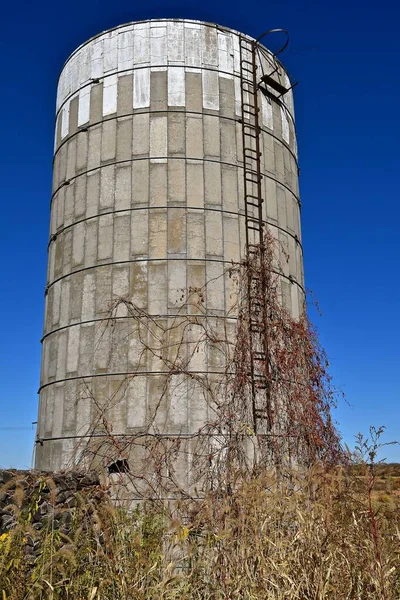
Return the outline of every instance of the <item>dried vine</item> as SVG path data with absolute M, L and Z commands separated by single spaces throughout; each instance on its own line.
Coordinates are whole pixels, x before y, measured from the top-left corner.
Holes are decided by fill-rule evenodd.
M 239 264 L 233 264 L 224 275 L 233 279 L 237 292 L 237 302 L 224 320 L 205 310 L 209 281 L 204 287 L 182 290 L 182 305 L 176 316 L 167 320 L 150 315 L 126 298 L 116 298 L 98 336 L 98 345 L 104 343 L 105 336 L 115 336 L 112 352 L 121 352 L 121 336 L 127 336 L 136 346 L 136 371 L 124 377 L 108 396 L 98 396 L 88 383 L 84 383 L 84 398 L 91 403 L 93 417 L 90 427 L 77 447 L 74 462 L 88 467 L 105 466 L 119 460 L 129 462 L 129 471 L 116 475 L 120 498 L 122 483 L 126 483 L 126 497 L 169 497 L 183 494 L 198 497 L 208 489 L 228 489 L 240 477 L 247 477 L 263 466 L 274 466 L 281 470 L 294 464 L 307 465 L 320 461 L 336 464 L 341 458 L 340 438 L 332 422 L 331 409 L 335 402 L 335 395 L 328 369 L 328 359 L 303 308 L 299 319 L 294 319 L 282 303 L 280 288 L 279 245 L 271 236 L 267 234 L 264 244 Z M 115 431 L 113 412 L 124 398 L 132 402 L 132 391 L 149 364 L 157 374 L 157 389 L 148 402 L 146 426 L 130 434 Z M 249 293 L 263 298 L 262 334 L 267 336 L 268 354 L 264 365 L 265 385 L 257 393 L 258 413 L 267 415 L 255 422 L 252 404 L 254 373 L 251 367 L 254 317 L 248 297 Z M 202 405 L 207 416 L 196 430 L 188 432 L 181 428 L 173 434 L 165 431 L 159 413 L 173 397 L 179 403 L 193 401 Z M 211 357 L 217 368 L 207 368 Z

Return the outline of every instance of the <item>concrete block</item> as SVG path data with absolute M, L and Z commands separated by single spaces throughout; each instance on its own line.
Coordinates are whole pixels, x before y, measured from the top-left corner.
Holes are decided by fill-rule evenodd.
M 277 198 L 278 220 L 280 226 L 287 230 L 288 224 L 287 216 L 286 199 L 286 189 L 278 185 L 276 188 Z
M 187 287 L 186 268 L 186 261 L 169 259 L 168 262 L 168 308 L 173 308 L 178 310 L 184 305 L 184 300 L 182 300 L 182 296 L 186 296 Z
M 68 335 L 67 358 L 67 362 L 66 369 L 68 373 L 73 373 L 78 371 L 79 361 L 79 352 L 80 330 L 80 325 L 76 326 L 73 326 L 68 329 Z
M 159 71 L 157 72 L 150 72 L 150 107 L 152 111 L 160 111 L 167 110 L 168 106 L 167 77 L 167 71 Z
M 206 289 L 207 297 L 207 310 L 212 312 L 217 311 L 224 311 L 225 307 L 225 302 L 224 279 L 223 275 L 225 267 L 222 262 L 211 261 L 206 263 L 206 271 L 207 285 Z
M 118 85 L 117 108 L 117 115 L 119 116 L 131 113 L 133 104 L 133 77 L 132 73 L 128 73 L 118 78 Z
M 130 256 L 131 221 L 131 215 L 127 213 L 128 214 L 116 215 L 114 221 L 114 237 L 113 262 L 128 261 Z
M 69 274 L 72 269 L 72 232 L 69 228 L 64 232 L 63 239 L 63 269 L 62 274 L 65 275 Z
M 149 250 L 149 228 L 148 224 L 149 218 L 149 212 L 146 208 L 145 210 L 134 210 L 131 214 L 131 252 L 132 256 L 148 256 Z
M 202 102 L 202 77 L 200 73 L 186 72 L 186 107 L 187 111 L 192 111 L 201 113 L 203 109 Z
M 57 159 L 59 164 L 58 171 L 58 177 L 57 188 L 66 180 L 67 164 L 67 153 L 68 147 L 65 142 L 60 148 L 57 155 Z
M 60 311 L 60 317 L 59 322 L 60 326 L 64 326 L 68 325 L 69 321 L 69 315 L 70 293 L 70 278 L 64 278 L 61 282 L 61 288 Z
M 221 160 L 231 164 L 236 164 L 237 160 L 236 141 L 236 124 L 232 121 L 222 119 L 220 123 L 221 141 Z
M 85 235 L 86 228 L 84 222 L 76 223 L 73 229 L 73 237 L 72 260 L 72 267 L 75 268 L 83 264 L 84 258 Z
M 57 342 L 57 356 L 56 373 L 55 375 L 58 380 L 64 379 L 66 374 L 66 357 L 67 351 L 68 331 L 62 330 L 54 334 Z
M 220 123 L 218 119 L 214 116 L 205 114 L 203 118 L 204 142 L 204 156 L 207 158 L 220 158 L 221 151 L 220 148 Z
M 108 120 L 104 121 L 102 126 L 101 149 L 101 163 L 115 161 L 116 153 L 116 140 L 117 122 L 115 118 Z
M 150 152 L 151 162 L 167 162 L 167 116 L 150 115 Z
M 180 375 L 172 375 L 169 384 L 169 390 L 168 399 L 169 409 L 166 417 L 168 420 L 168 426 L 173 434 L 182 431 L 187 431 L 188 406 L 187 403 L 187 379 L 184 375 L 178 374 Z
M 132 161 L 132 206 L 138 205 L 144 205 L 149 203 L 149 190 L 150 186 L 149 175 L 149 161 L 145 160 Z
M 167 249 L 167 210 L 151 210 L 149 216 L 149 259 L 162 259 L 166 257 Z
M 184 160 L 178 159 L 168 159 L 168 204 L 181 203 L 186 203 L 186 164 Z
M 204 163 L 196 163 L 188 160 L 186 164 L 187 176 L 186 194 L 187 200 L 187 207 L 197 207 L 201 208 L 204 207 Z
M 127 428 L 143 428 L 147 423 L 146 417 L 147 415 L 147 409 L 146 394 L 147 382 L 145 377 L 141 376 L 136 376 L 129 382 L 129 386 L 127 392 L 127 420 L 126 424 Z
M 76 146 L 77 140 L 75 136 L 74 138 L 70 139 L 68 143 L 66 144 L 67 148 L 67 160 L 66 179 L 70 180 L 71 178 L 75 176 L 76 172 Z
M 126 165 L 128 166 L 123 165 L 119 166 L 118 164 L 116 167 L 116 177 L 115 200 L 115 210 L 118 211 L 130 209 L 131 205 L 132 194 L 131 189 L 132 175 L 131 164 Z
M 175 155 L 184 156 L 185 150 L 185 137 L 186 117 L 185 113 L 169 112 L 167 117 L 168 121 L 168 156 Z
M 75 192 L 74 213 L 74 217 L 76 221 L 81 218 L 85 215 L 86 207 L 86 188 L 87 178 L 85 174 L 75 180 Z
M 191 261 L 187 263 L 187 284 L 188 290 L 191 290 L 189 299 L 188 312 L 191 314 L 203 314 L 206 303 L 207 295 L 208 291 L 205 287 L 206 281 L 206 270 L 204 262 L 197 264 Z M 205 299 L 202 301 L 199 294 Z M 199 290 L 199 292 L 195 292 L 194 290 Z
M 168 254 L 182 254 L 186 253 L 186 214 L 184 209 L 178 208 L 170 208 L 168 211 Z
M 234 119 L 235 119 L 235 97 L 234 80 L 224 77 L 219 76 L 219 81 L 220 105 L 220 115 Z
M 139 308 L 146 309 L 147 305 L 148 285 L 148 272 L 147 261 L 133 262 L 130 267 L 130 299 L 133 304 Z
M 114 206 L 115 194 L 115 165 L 108 165 L 103 167 L 100 171 L 100 198 L 99 207 L 100 211 L 108 210 Z
M 113 240 L 113 217 L 110 213 L 99 217 L 98 234 L 98 261 L 104 261 L 112 258 Z
M 226 165 L 221 165 L 222 189 L 222 204 L 224 210 L 233 212 L 237 213 L 239 208 L 238 203 L 238 175 L 237 168 Z
M 72 224 L 74 215 L 74 205 L 75 185 L 75 181 L 72 181 L 70 185 L 66 187 L 65 194 L 64 199 L 65 197 L 64 204 L 64 217 L 63 226 L 67 226 Z
M 69 110 L 69 124 L 68 128 L 69 132 L 69 135 L 73 135 L 76 131 L 78 126 L 78 96 L 76 96 L 70 101 Z
M 102 125 L 97 125 L 90 128 L 88 132 L 88 158 L 87 165 L 88 171 L 99 167 L 100 163 L 101 144 L 102 130 Z
M 85 222 L 85 241 L 84 264 L 85 267 L 90 267 L 96 264 L 97 259 L 98 239 L 98 219 L 96 218 Z
M 196 210 L 197 211 L 188 211 L 187 216 L 187 259 L 193 259 L 200 260 L 205 258 L 205 223 L 204 212 Z
M 232 261 L 236 263 L 240 261 L 239 231 L 238 219 L 232 216 L 224 215 L 223 218 L 223 229 L 224 251 L 224 259 L 229 262 Z
M 113 299 L 125 298 L 123 299 L 129 298 L 130 289 L 129 276 L 129 265 L 123 265 L 114 267 L 112 275 L 112 295 Z M 125 312 L 124 315 L 121 314 L 120 316 L 125 316 Z
M 279 180 L 284 183 L 284 167 L 283 150 L 282 145 L 278 142 L 274 141 L 274 151 L 275 167 L 275 171 Z
M 206 240 L 206 254 L 211 257 L 222 256 L 223 252 L 223 241 L 222 218 L 221 213 L 217 211 L 206 211 L 205 214 Z
M 132 117 L 128 117 L 120 118 L 117 123 L 117 136 L 116 141 L 117 145 L 116 154 L 116 161 L 130 161 L 132 156 Z
M 210 162 L 206 161 L 204 164 L 204 178 L 205 200 L 205 204 L 221 205 L 222 201 L 221 186 L 221 167 L 220 163 L 216 162 Z
M 79 272 L 74 274 L 70 278 L 70 321 L 81 320 L 82 299 L 83 279 L 83 272 Z
M 168 189 L 167 184 L 167 164 L 159 163 L 150 164 L 150 207 L 162 207 L 167 205 L 167 193 Z
M 195 115 L 193 116 L 187 116 L 186 125 L 186 152 L 188 158 L 196 158 L 203 159 L 203 124 L 201 116 Z
M 52 325 L 54 326 L 58 324 L 60 315 L 60 303 L 61 285 L 60 281 L 56 281 L 53 285 L 52 296 L 53 301 L 52 302 Z
M 103 100 L 103 84 L 101 83 L 92 86 L 91 90 L 90 99 L 90 125 L 98 123 L 102 120 Z
M 166 262 L 153 262 L 148 264 L 148 311 L 150 315 L 166 314 L 167 310 L 167 266 Z
M 264 206 L 266 210 L 266 215 L 264 214 L 265 219 L 277 223 L 278 218 L 277 199 L 277 186 L 276 182 L 269 178 L 265 177 L 263 181 L 264 185 Z
M 141 114 L 134 114 L 132 118 L 133 128 L 132 148 L 132 152 L 133 156 L 147 156 L 149 153 L 150 131 L 149 118 L 149 113 L 143 113 Z
M 95 274 L 95 287 L 96 291 L 95 298 L 95 314 L 97 318 L 107 316 L 111 302 L 111 296 L 112 266 L 105 265 L 97 268 L 94 270 Z

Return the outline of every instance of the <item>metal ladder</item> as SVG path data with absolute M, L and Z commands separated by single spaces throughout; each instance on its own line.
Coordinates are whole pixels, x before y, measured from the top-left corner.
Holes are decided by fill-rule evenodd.
M 240 54 L 241 119 L 242 131 L 244 184 L 244 199 L 247 261 L 249 265 L 247 286 L 250 338 L 250 368 L 249 375 L 251 382 L 253 427 L 255 433 L 268 433 L 272 428 L 272 413 L 270 399 L 270 384 L 268 352 L 268 314 L 266 302 L 267 285 L 264 268 L 265 248 L 264 226 L 262 209 L 264 201 L 262 187 L 262 181 L 260 139 L 261 129 L 259 123 L 257 60 L 257 43 L 241 35 L 239 40 Z

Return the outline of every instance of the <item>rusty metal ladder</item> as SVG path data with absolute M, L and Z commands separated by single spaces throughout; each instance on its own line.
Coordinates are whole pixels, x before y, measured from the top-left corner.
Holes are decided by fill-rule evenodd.
M 248 303 L 250 338 L 250 368 L 249 375 L 251 380 L 253 425 L 255 433 L 266 433 L 272 429 L 272 413 L 270 403 L 270 385 L 268 351 L 268 318 L 266 302 L 266 294 L 265 267 L 261 268 L 265 258 L 265 242 L 263 212 L 263 178 L 261 166 L 261 131 L 259 120 L 257 62 L 257 42 L 240 35 L 239 44 L 240 54 L 241 119 L 243 151 L 244 199 L 247 261 L 253 267 L 248 269 Z

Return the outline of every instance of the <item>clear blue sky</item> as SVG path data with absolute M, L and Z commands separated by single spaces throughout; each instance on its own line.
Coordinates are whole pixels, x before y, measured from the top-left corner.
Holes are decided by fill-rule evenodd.
M 205 0 L 201 2 L 148 0 L 142 3 L 96 0 L 70 0 L 66 3 L 24 0 L 6 3 L 2 10 L 0 109 L 2 114 L 0 156 L 2 206 L 1 248 L 2 264 L 1 321 L 0 466 L 30 467 L 34 432 L 28 429 L 4 430 L 10 427 L 28 427 L 36 420 L 40 362 L 40 342 L 43 317 L 56 84 L 59 72 L 67 56 L 86 39 L 103 30 L 128 21 L 162 17 L 184 17 L 216 22 L 256 36 L 268 28 L 283 27 L 291 32 L 290 47 L 281 59 L 299 81 L 295 97 L 301 172 L 302 219 L 306 282 L 321 303 L 323 318 L 312 314 L 330 358 L 335 382 L 345 392 L 349 405 L 342 403 L 335 414 L 345 440 L 351 444 L 357 431 L 367 432 L 370 424 L 387 426 L 386 440 L 400 439 L 399 262 L 400 255 L 399 150 L 400 45 L 398 38 L 400 7 L 395 0 L 378 3 L 367 0 L 246 1 Z M 400 447 L 389 447 L 385 453 L 387 459 L 400 461 Z

